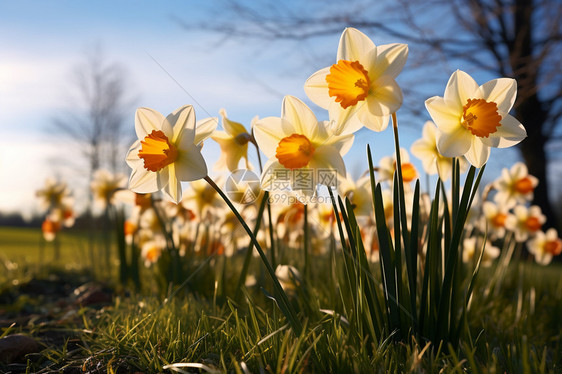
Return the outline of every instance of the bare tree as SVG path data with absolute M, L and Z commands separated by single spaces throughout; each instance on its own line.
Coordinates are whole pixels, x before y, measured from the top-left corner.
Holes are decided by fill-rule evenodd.
M 354 0 L 345 2 L 335 1 L 280 2 L 275 0 L 243 3 L 227 0 L 222 5 L 220 14 L 215 13 L 213 21 L 197 24 L 184 20 L 185 28 L 208 30 L 222 34 L 227 38 L 235 37 L 301 41 L 341 33 L 344 27 L 351 26 L 379 37 L 410 44 L 409 77 L 422 80 L 403 88 L 406 97 L 417 97 L 416 102 L 405 106 L 418 115 L 422 112 L 423 98 L 436 95 L 434 83 L 438 77 L 451 75 L 452 66 L 485 75 L 488 79 L 499 77 L 512 77 L 518 81 L 518 96 L 513 115 L 526 126 L 528 135 L 519 148 L 531 174 L 539 178 L 540 183 L 535 192 L 534 203 L 540 206 L 547 217 L 547 224 L 555 227 L 557 220 L 549 200 L 547 163 L 554 154 L 546 152 L 553 144 L 561 140 L 562 92 L 562 76 L 560 66 L 562 51 L 562 3 L 557 0 L 398 0 L 374 1 Z M 317 67 L 325 66 L 327 61 L 322 61 Z
M 87 197 L 86 216 L 92 229 L 94 224 L 92 208 L 93 198 L 90 187 L 95 172 L 102 167 L 114 172 L 123 169 L 126 149 L 123 141 L 127 141 L 125 134 L 124 121 L 132 107 L 132 102 L 127 92 L 125 69 L 118 64 L 107 62 L 100 47 L 96 46 L 87 53 L 83 61 L 75 66 L 72 72 L 69 88 L 69 95 L 66 110 L 52 121 L 52 129 L 58 137 L 65 140 L 64 150 L 68 151 L 70 146 L 74 146 L 75 152 L 69 152 L 82 157 L 68 157 L 69 151 L 65 155 L 66 160 L 70 158 L 70 162 L 82 166 L 76 169 L 84 171 L 81 176 L 86 179 L 85 192 Z M 94 231 L 89 230 L 89 249 L 92 265 L 96 265 L 94 244 L 95 240 Z M 105 258 L 109 262 L 109 254 Z
M 119 64 L 107 62 L 99 45 L 89 51 L 82 62 L 76 65 L 72 71 L 67 109 L 60 115 L 53 120 L 52 127 L 57 134 L 63 137 L 79 150 L 81 157 L 80 163 L 82 165 L 86 164 L 86 174 L 88 190 L 95 171 L 103 167 L 115 172 L 124 169 L 124 155 L 126 150 L 124 142 L 129 140 L 126 136 L 124 122 L 130 111 L 132 102 L 127 91 L 126 73 L 124 68 Z

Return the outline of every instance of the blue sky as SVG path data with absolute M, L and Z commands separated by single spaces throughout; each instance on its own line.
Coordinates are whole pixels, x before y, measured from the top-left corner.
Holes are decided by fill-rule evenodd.
M 135 106 L 148 106 L 166 114 L 185 104 L 194 104 L 198 118 L 218 115 L 219 108 L 225 108 L 232 119 L 248 125 L 253 117 L 279 116 L 282 97 L 288 94 L 296 96 L 308 103 L 302 86 L 308 76 L 331 63 L 327 58 L 335 58 L 339 35 L 328 36 L 303 45 L 288 42 L 272 43 L 258 40 L 221 42 L 222 36 L 184 29 L 172 17 L 177 17 L 187 22 L 212 22 L 213 2 L 179 1 L 156 2 L 136 1 L 0 1 L 0 190 L 0 211 L 23 210 L 29 213 L 35 210 L 34 191 L 42 186 L 47 175 L 56 175 L 68 180 L 77 191 L 81 188 L 69 169 L 55 160 L 75 157 L 70 151 L 54 144 L 46 130 L 56 115 L 67 106 L 67 93 L 73 87 L 69 80 L 70 72 L 84 57 L 86 51 L 97 43 L 102 46 L 108 61 L 121 63 L 128 71 L 131 96 L 137 97 Z M 392 133 L 389 129 L 379 135 L 365 130 L 358 133 L 352 150 L 345 158 L 349 171 L 358 176 L 367 167 L 365 145 L 371 143 L 375 160 L 392 153 Z M 420 136 L 423 123 L 429 119 L 428 114 L 423 118 L 407 118 L 409 125 L 400 127 L 402 145 L 408 149 L 413 140 Z M 210 165 L 218 158 L 218 145 L 206 144 L 204 154 Z M 436 79 L 436 90 L 432 95 L 442 95 L 449 73 L 442 72 Z M 327 113 L 311 104 L 320 119 L 327 119 Z M 129 116 L 132 136 L 134 123 L 134 106 Z M 374 39 L 377 44 L 400 41 Z M 196 104 L 183 90 L 195 98 Z M 512 161 L 516 152 L 510 151 Z

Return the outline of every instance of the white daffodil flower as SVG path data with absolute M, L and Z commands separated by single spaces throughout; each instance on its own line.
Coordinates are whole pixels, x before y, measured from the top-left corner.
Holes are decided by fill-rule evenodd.
M 510 213 L 509 213 L 507 208 L 501 205 L 497 205 L 489 201 L 485 201 L 482 205 L 482 209 L 484 221 L 483 222 L 482 228 L 485 229 L 486 221 L 489 234 L 491 238 L 503 238 L 505 235 L 506 221 L 512 221 L 515 217 Z
M 546 222 L 546 218 L 543 214 L 539 206 L 534 205 L 528 208 L 522 205 L 517 205 L 514 209 L 514 218 L 508 217 L 505 222 L 505 227 L 514 232 L 516 241 L 521 242 L 526 241 L 529 236 L 533 236 L 542 229 L 542 225 Z
M 427 174 L 432 175 L 439 174 L 439 177 L 444 181 L 448 180 L 451 176 L 452 172 L 452 158 L 441 155 L 438 150 L 437 143 L 438 130 L 435 124 L 431 121 L 427 121 L 424 125 L 422 132 L 422 137 L 414 142 L 411 147 L 411 153 L 421 160 L 424 170 Z M 466 170 L 468 165 L 464 157 L 458 157 L 461 172 Z
M 103 169 L 99 169 L 94 174 L 92 182 L 89 184 L 96 204 L 101 208 L 105 208 L 107 204 L 111 204 L 114 196 L 117 191 L 125 187 L 127 182 L 127 177 L 121 173 L 114 174 L 107 170 Z
M 558 236 L 556 229 L 552 228 L 545 233 L 541 231 L 537 232 L 534 238 L 527 242 L 527 247 L 530 253 L 533 254 L 536 262 L 541 265 L 547 265 L 551 262 L 553 257 L 562 254 L 562 240 Z
M 367 174 L 356 181 L 349 175 L 345 178 L 341 178 L 338 187 L 341 196 L 346 197 L 350 200 L 356 217 L 369 217 L 373 215 L 373 207 L 371 187 L 370 180 L 370 176 Z
M 243 125 L 237 122 L 232 121 L 227 118 L 227 112 L 222 108 L 219 113 L 221 115 L 224 131 L 215 131 L 211 137 L 215 141 L 221 146 L 221 154 L 220 158 L 214 166 L 214 170 L 223 170 L 227 169 L 232 172 L 238 169 L 238 165 L 241 159 L 245 158 L 245 165 L 246 169 L 251 169 L 248 160 L 248 143 L 251 139 L 251 135 L 247 131 Z
M 313 102 L 323 108 L 329 110 L 330 116 L 335 122 L 334 131 L 336 135 L 355 132 L 364 126 L 374 131 L 382 131 L 387 127 L 390 115 L 399 109 L 403 99 L 401 90 L 395 80 L 405 64 L 408 56 L 408 46 L 404 44 L 390 44 L 377 46 L 363 33 L 353 28 L 346 28 L 341 36 L 337 53 L 337 63 L 318 71 L 308 78 L 304 87 L 306 93 Z
M 440 132 L 437 143 L 438 150 L 444 157 L 459 157 L 464 155 L 471 164 L 476 167 L 482 167 L 489 159 L 490 147 L 503 148 L 514 146 L 523 140 L 527 136 L 525 128 L 515 118 L 508 114 L 515 102 L 517 87 L 515 80 L 506 78 L 492 80 L 480 86 L 465 72 L 458 70 L 450 78 L 445 90 L 444 97 L 435 96 L 426 100 L 425 105 Z
M 182 193 L 181 181 L 194 181 L 207 176 L 207 167 L 201 152 L 201 142 L 210 135 L 216 127 L 216 120 L 206 120 L 200 124 L 200 134 L 196 134 L 196 124 L 195 113 L 191 105 L 187 105 L 178 109 L 166 117 L 153 109 L 145 108 L 137 109 L 135 120 L 135 129 L 138 139 L 131 147 L 126 158 L 127 164 L 133 169 L 129 181 L 129 188 L 133 191 L 139 193 L 151 193 L 161 190 L 176 203 L 180 202 Z
M 317 185 L 336 186 L 337 182 L 337 174 L 345 175 L 345 165 L 342 157 L 350 149 L 353 142 L 354 136 L 350 134 L 336 136 L 326 122 L 319 122 L 312 111 L 300 100 L 292 96 L 286 96 L 283 101 L 281 118 L 277 117 L 269 117 L 258 120 L 254 127 L 254 135 L 259 147 L 269 159 L 264 168 L 261 179 L 262 188 L 269 191 L 290 189 L 306 202 L 315 194 Z
M 382 157 L 379 162 L 378 175 L 378 180 L 382 182 L 383 181 L 387 181 L 392 184 L 397 165 L 396 159 L 395 155 Z M 400 148 L 400 154 L 402 174 L 403 181 L 406 188 L 410 188 L 409 183 L 415 180 L 418 176 L 417 172 L 414 165 L 410 162 L 410 158 L 408 152 L 405 148 Z
M 463 240 L 463 262 L 467 263 L 469 262 L 473 262 L 480 256 L 480 252 L 482 249 L 483 242 L 483 238 L 470 237 Z M 500 253 L 500 249 L 492 245 L 490 241 L 486 240 L 485 244 L 483 249 L 484 251 L 481 264 L 484 267 L 488 267 L 492 265 L 494 259 L 498 257 Z
M 539 182 L 537 178 L 528 174 L 528 170 L 525 164 L 517 161 L 510 169 L 504 168 L 500 177 L 494 181 L 493 185 L 497 192 L 494 197 L 494 202 L 507 208 L 511 208 L 518 204 L 524 204 L 533 199 L 533 193 L 535 188 Z

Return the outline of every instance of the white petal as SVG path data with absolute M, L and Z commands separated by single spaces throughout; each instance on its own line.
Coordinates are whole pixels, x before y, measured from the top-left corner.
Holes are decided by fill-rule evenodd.
M 443 181 L 447 181 L 451 176 L 452 172 L 452 160 L 453 159 L 440 157 L 436 159 L 437 171 L 439 175 L 439 176 Z
M 485 201 L 482 205 L 482 209 L 484 214 L 487 218 L 493 218 L 498 212 L 498 208 L 494 203 L 489 201 Z
M 195 124 L 196 122 L 195 113 L 191 105 L 186 105 L 177 109 L 166 117 L 166 122 L 172 126 L 173 126 L 173 135 L 172 140 L 174 143 L 177 142 L 180 137 L 189 137 L 190 141 L 193 142 L 195 131 Z M 171 137 L 167 134 L 166 134 L 169 138 Z
M 126 159 L 127 165 L 133 169 L 129 181 L 129 189 L 138 193 L 150 193 L 158 191 L 157 177 L 156 173 L 145 169 L 143 160 L 138 157 L 138 153 L 142 146 L 140 141 L 136 141 L 128 152 Z
M 521 162 L 516 162 L 510 169 L 508 174 L 508 178 L 513 179 L 511 180 L 516 181 L 523 178 L 528 176 L 528 170 L 527 165 Z
M 364 67 L 369 66 L 364 57 L 373 49 L 375 48 L 375 44 L 365 34 L 354 28 L 346 28 L 342 34 L 339 43 L 337 54 L 337 60 L 359 61 Z
M 327 67 L 316 72 L 307 79 L 304 85 L 304 90 L 309 99 L 317 105 L 327 110 L 330 104 L 334 99 L 329 96 L 328 84 L 325 77 L 329 74 L 330 68 L 331 67 Z
M 395 112 L 400 108 L 403 99 L 401 89 L 393 78 L 389 76 L 383 75 L 372 84 L 372 92 L 370 92 L 366 99 L 369 111 L 374 115 L 379 116 L 385 116 Z
M 467 102 L 468 98 L 474 98 L 480 88 L 471 76 L 462 71 L 458 70 L 453 73 L 448 82 L 445 90 L 444 99 L 447 105 L 453 105 L 457 111 L 462 110 L 462 108 Z
M 207 167 L 204 159 L 198 147 L 192 143 L 183 145 L 175 162 L 175 173 L 178 180 L 183 181 L 192 181 L 204 178 L 207 174 Z
M 170 165 L 168 165 L 155 173 L 157 176 L 157 180 L 158 190 L 163 190 L 168 184 L 169 183 Z
M 432 175 L 438 173 L 437 164 L 437 156 L 434 149 L 435 148 L 435 144 L 432 145 L 427 143 L 425 139 L 417 139 L 412 145 L 410 149 L 415 156 L 422 161 L 423 167 L 426 173 Z
M 180 181 L 176 177 L 176 170 L 177 164 L 173 163 L 164 169 L 168 169 L 168 182 L 162 190 L 164 194 L 171 198 L 171 200 L 177 204 L 181 201 L 182 195 L 182 190 Z
M 296 133 L 304 135 L 310 139 L 315 137 L 314 134 L 318 121 L 310 108 L 299 99 L 293 96 L 288 95 L 284 97 L 282 105 L 282 118 L 292 124 Z
M 477 137 L 472 137 L 472 143 L 467 153 L 465 153 L 465 156 L 471 165 L 475 166 L 476 168 L 480 168 L 488 161 L 490 153 L 490 147 L 486 145 Z
M 500 112 L 502 119 L 500 122 L 501 126 L 498 127 L 495 133 L 490 134 L 488 138 L 482 138 L 482 142 L 490 147 L 503 148 L 514 146 L 527 137 L 526 131 L 522 124 L 519 121 L 509 114 Z
M 254 136 L 261 151 L 269 158 L 271 158 L 275 156 L 280 140 L 290 135 L 295 132 L 291 125 L 284 119 L 276 117 L 267 117 L 257 121 L 254 126 Z
M 155 110 L 148 108 L 142 107 L 137 109 L 135 116 L 135 131 L 138 139 L 143 139 L 154 130 L 159 131 L 159 130 L 163 131 L 166 136 L 170 138 L 172 134 L 172 130 L 169 124 L 165 124 L 165 118 L 162 114 Z
M 134 169 L 133 165 L 137 165 L 136 161 L 143 161 L 139 158 L 138 153 L 142 147 L 140 140 L 136 140 L 130 148 L 126 156 L 126 161 L 129 166 Z
M 268 160 L 264 166 L 262 174 L 260 180 L 261 188 L 268 191 L 279 189 L 286 183 L 290 183 L 291 171 L 283 167 L 274 156 Z M 283 171 L 285 170 L 288 172 L 276 172 L 279 171 Z
M 320 169 L 333 170 L 337 171 L 340 175 L 344 176 L 346 175 L 344 162 L 341 156 L 336 147 L 329 145 L 320 147 L 315 150 L 313 157 L 309 163 L 309 167 L 315 169 Z
M 369 110 L 360 110 L 357 115 L 363 125 L 373 131 L 378 132 L 385 130 L 388 126 L 390 118 L 390 115 L 380 116 L 376 116 L 371 114 Z
M 498 109 L 503 112 L 509 112 L 513 106 L 517 93 L 517 84 L 515 80 L 510 78 L 501 78 L 492 80 L 482 85 L 480 88 L 483 98 L 488 102 L 494 102 L 498 105 Z
M 423 128 L 422 133 L 422 137 L 428 141 L 429 142 L 435 142 L 437 131 L 437 126 L 431 121 L 426 121 Z
M 450 132 L 456 131 L 461 126 L 460 122 L 460 118 L 462 114 L 462 107 L 461 111 L 457 111 L 455 107 L 447 104 L 443 98 L 435 96 L 425 101 L 425 106 L 436 125 L 441 131 Z
M 193 141 L 194 144 L 198 145 L 211 136 L 215 130 L 218 124 L 218 117 L 210 117 L 205 119 L 197 121 L 196 124 L 195 137 Z
M 357 114 L 361 107 L 367 107 L 364 101 L 356 105 L 343 109 L 339 103 L 333 102 L 330 104 L 329 109 L 330 127 L 335 135 L 345 134 L 354 132 L 360 129 L 363 125 L 362 121 L 358 118 Z
M 407 60 L 408 54 L 408 46 L 404 44 L 395 43 L 391 44 L 381 45 L 376 47 L 377 53 L 376 61 L 374 66 L 368 68 L 370 75 L 372 68 L 377 74 L 377 76 L 383 75 L 387 75 L 393 78 L 396 78 L 403 68 Z
M 437 140 L 437 147 L 440 154 L 446 157 L 458 157 L 463 155 L 470 149 L 473 136 L 467 130 L 460 126 L 457 130 L 449 133 L 443 132 L 439 132 Z
M 247 133 L 247 132 L 244 126 L 240 123 L 228 119 L 227 115 L 226 110 L 222 109 L 219 112 L 222 118 L 223 129 L 224 128 L 226 132 L 235 137 L 236 136 L 243 133 Z
M 338 151 L 341 156 L 345 155 L 351 148 L 353 144 L 354 138 L 354 134 L 345 134 L 347 135 L 335 136 L 331 137 L 324 145 L 329 145 L 334 147 Z
M 501 206 L 505 208 L 509 208 L 513 206 L 516 202 L 517 201 L 513 200 L 512 193 L 508 190 L 498 190 L 494 196 L 494 201 L 499 205 L 497 206 Z
M 157 192 L 159 189 L 157 183 L 157 176 L 155 172 L 152 172 L 141 167 L 133 170 L 129 180 L 129 189 L 137 193 L 150 193 Z

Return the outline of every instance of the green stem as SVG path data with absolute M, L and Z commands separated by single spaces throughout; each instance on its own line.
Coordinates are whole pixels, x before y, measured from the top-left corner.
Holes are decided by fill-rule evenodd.
M 254 244 L 272 280 L 277 299 L 276 300 L 281 310 L 291 325 L 296 335 L 299 337 L 303 329 L 302 325 L 298 319 L 296 313 L 290 303 L 287 296 L 279 282 L 275 274 L 275 272 L 268 260 L 259 243 L 246 223 L 235 207 L 226 195 L 216 184 L 210 177 L 206 176 L 204 179 L 214 188 L 235 215 L 247 233 Z M 267 191 L 264 197 L 265 198 L 269 197 Z
M 307 282 L 309 280 L 310 272 L 309 249 L 309 236 L 308 213 L 308 204 L 305 204 L 304 207 L 304 259 L 304 278 Z
M 269 233 L 270 243 L 271 263 L 273 268 L 277 267 L 276 266 L 276 253 L 273 222 L 272 218 L 271 207 L 268 199 L 267 204 L 267 211 L 268 217 Z M 260 173 L 263 173 L 263 169 L 261 156 L 259 148 L 252 133 L 251 142 L 255 147 L 258 159 L 259 166 L 260 170 Z

